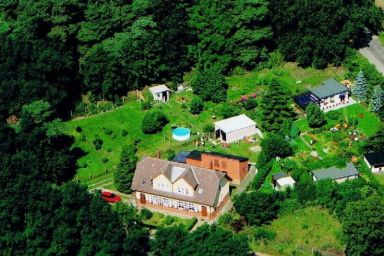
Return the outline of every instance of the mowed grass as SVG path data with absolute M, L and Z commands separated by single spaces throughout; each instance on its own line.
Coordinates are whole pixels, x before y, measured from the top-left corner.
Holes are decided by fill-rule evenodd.
M 313 250 L 319 250 L 324 255 L 344 255 L 344 251 L 345 247 L 341 240 L 341 233 L 342 235 L 341 225 L 336 218 L 329 214 L 327 210 L 317 207 L 307 207 L 309 208 L 300 209 L 291 214 L 284 215 L 275 220 L 269 225 L 263 226 L 268 230 L 275 232 L 276 236 L 274 240 L 263 243 L 264 242 L 252 241 L 251 245 L 252 250 L 260 252 L 264 252 L 271 255 L 312 255 Z
M 193 148 L 193 140 L 185 144 L 172 140 L 171 127 L 172 125 L 192 127 L 192 132 L 202 132 L 203 125 L 212 122 L 211 115 L 208 110 L 196 116 L 190 114 L 189 110 L 182 108 L 182 104 L 177 101 L 181 95 L 176 95 L 169 103 L 159 104 L 153 108 L 161 110 L 166 114 L 170 121 L 163 129 L 161 133 L 150 135 L 144 134 L 141 129 L 141 123 L 145 113 L 141 109 L 139 102 L 131 102 L 124 106 L 113 111 L 81 119 L 71 121 L 66 124 L 67 133 L 75 137 L 76 141 L 73 147 L 80 147 L 86 154 L 78 161 L 79 167 L 77 178 L 82 182 L 110 173 L 115 168 L 119 161 L 121 150 L 123 146 L 131 143 L 136 139 L 140 139 L 138 154 L 140 158 L 144 156 L 156 156 L 159 151 L 163 154 L 170 148 L 176 151 L 183 148 Z M 103 142 L 102 148 L 97 151 L 92 143 L 96 138 L 100 138 Z M 76 127 L 81 127 L 82 132 L 76 132 Z M 125 136 L 122 133 L 123 129 L 129 133 Z M 106 132 L 106 129 L 113 132 Z
M 376 180 L 382 185 L 384 185 L 384 174 L 375 174 L 373 175 Z
M 323 70 L 319 70 L 312 68 L 303 68 L 299 67 L 294 63 L 286 63 L 280 67 L 258 71 L 247 72 L 247 73 L 240 75 L 234 75 L 226 79 L 229 85 L 228 96 L 230 100 L 238 100 L 243 95 L 248 95 L 253 93 L 260 94 L 265 89 L 265 85 L 269 83 L 273 78 L 277 78 L 282 82 L 285 87 L 293 93 L 303 92 L 308 88 L 319 85 L 324 81 L 330 78 L 334 78 L 337 80 L 343 80 L 346 70 L 342 67 L 329 67 Z
M 371 112 L 365 107 L 360 104 L 356 103 L 356 104 L 352 105 L 336 110 L 342 113 L 344 117 L 347 121 L 352 118 L 356 118 L 358 121 L 357 129 L 361 132 L 368 136 L 374 135 L 380 128 L 380 120 L 375 114 Z M 307 119 L 303 118 L 296 121 L 295 122 L 301 132 L 309 131 L 310 129 Z M 337 124 L 337 121 L 331 120 L 327 120 L 328 122 Z

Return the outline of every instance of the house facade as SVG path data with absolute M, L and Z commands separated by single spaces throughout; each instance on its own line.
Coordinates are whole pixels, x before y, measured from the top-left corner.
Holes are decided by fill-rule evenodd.
M 170 89 L 165 85 L 158 85 L 156 86 L 150 87 L 149 89 L 152 95 L 154 100 L 157 101 L 165 102 L 169 100 L 170 98 Z
M 324 111 L 328 111 L 336 108 L 342 106 L 347 105 L 351 103 L 351 99 L 350 97 L 348 88 L 338 82 L 334 79 L 330 79 L 325 81 L 322 85 L 309 89 L 310 95 L 310 100 L 315 103 L 319 105 L 320 108 Z
M 244 114 L 241 115 L 222 120 L 214 123 L 215 127 L 215 132 L 216 138 L 224 142 L 229 143 L 235 142 L 243 139 L 257 134 L 257 135 L 261 137 L 263 136 L 261 132 L 257 127 L 255 122 Z
M 207 220 L 213 220 L 221 209 L 229 199 L 229 183 L 224 173 L 174 162 L 153 158 L 146 157 L 138 163 L 132 183 L 132 189 L 135 193 L 136 203 L 139 208 L 145 207 L 154 210 L 159 210 L 181 214 L 187 216 L 193 216 Z
M 364 156 L 364 160 L 368 166 L 372 173 L 384 173 L 384 151 L 380 151 L 382 152 L 377 152 L 369 153 Z
M 324 169 L 315 170 L 311 172 L 312 177 L 313 181 L 317 181 L 326 179 L 330 179 L 338 183 L 341 183 L 346 181 L 349 180 L 357 179 L 359 176 L 358 170 L 356 168 L 352 163 L 347 163 L 346 167 L 340 168 L 336 167 L 332 167 Z
M 210 152 L 192 151 L 186 158 L 186 162 L 188 165 L 200 167 L 225 172 L 230 182 L 233 184 L 239 185 L 244 177 L 248 174 L 249 168 L 248 158 L 235 156 L 231 155 L 214 152 Z

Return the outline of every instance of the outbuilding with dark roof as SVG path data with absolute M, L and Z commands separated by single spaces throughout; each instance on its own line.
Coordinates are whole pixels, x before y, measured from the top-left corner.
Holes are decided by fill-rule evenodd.
M 340 168 L 333 166 L 333 167 L 311 171 L 311 175 L 312 175 L 314 181 L 317 181 L 326 179 L 330 179 L 337 182 L 337 183 L 341 183 L 347 180 L 350 180 L 358 178 L 359 173 L 355 166 L 351 163 L 347 163 L 345 167 Z
M 384 172 L 384 151 L 379 151 L 381 152 L 376 152 L 368 153 L 364 155 L 364 159 L 369 168 L 373 173 Z

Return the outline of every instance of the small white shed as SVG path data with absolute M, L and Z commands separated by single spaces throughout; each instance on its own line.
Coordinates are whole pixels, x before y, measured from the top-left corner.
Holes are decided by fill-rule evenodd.
M 169 100 L 170 98 L 170 90 L 166 85 L 162 84 L 163 85 L 159 85 L 151 87 L 149 89 L 151 93 L 152 94 L 155 101 L 161 101 L 165 102 Z
M 247 137 L 252 136 L 256 134 L 261 137 L 263 136 L 261 132 L 257 127 L 255 122 L 244 114 L 233 117 L 215 122 L 215 130 L 216 138 L 218 138 L 225 142 L 229 143 L 240 140 Z

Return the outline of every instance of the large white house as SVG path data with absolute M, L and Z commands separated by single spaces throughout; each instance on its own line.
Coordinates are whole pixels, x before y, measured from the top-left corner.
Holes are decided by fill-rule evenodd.
M 162 84 L 163 85 L 159 85 L 151 87 L 149 89 L 155 101 L 161 101 L 165 102 L 169 100 L 170 98 L 170 90 L 166 85 Z
M 384 172 L 384 151 L 380 152 L 369 153 L 364 156 L 364 159 L 370 170 L 374 173 Z
M 135 193 L 136 203 L 139 208 L 146 207 L 154 210 L 158 209 L 163 211 L 174 212 L 188 216 L 194 216 L 205 219 L 211 220 L 215 218 L 222 207 L 229 199 L 229 182 L 226 177 L 225 173 L 208 169 L 196 167 L 180 163 L 163 160 L 155 158 L 146 157 L 137 164 L 132 184 L 132 189 Z
M 247 137 L 252 136 L 256 134 L 261 137 L 263 136 L 261 132 L 257 127 L 255 122 L 244 114 L 222 120 L 214 123 L 215 127 L 216 138 L 218 138 L 224 142 L 230 143 L 241 140 Z

